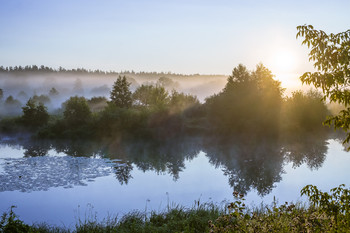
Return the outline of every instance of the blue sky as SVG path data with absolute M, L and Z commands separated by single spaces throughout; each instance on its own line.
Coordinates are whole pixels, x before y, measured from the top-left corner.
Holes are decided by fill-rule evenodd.
M 350 1 L 306 1 L 273 1 L 175 0 L 132 0 L 128 1 L 114 0 L 51 0 L 0 0 L 0 65 L 6 66 L 38 64 L 56 68 L 60 66 L 67 68 L 84 67 L 88 69 L 149 71 L 169 71 L 179 73 L 228 74 L 241 62 L 251 69 L 260 61 L 277 74 L 278 67 L 273 60 L 276 53 L 282 48 L 293 52 L 295 66 L 287 72 L 300 73 L 312 67 L 307 61 L 307 49 L 301 46 L 301 42 L 295 39 L 297 25 L 310 24 L 327 32 L 340 32 L 350 28 Z

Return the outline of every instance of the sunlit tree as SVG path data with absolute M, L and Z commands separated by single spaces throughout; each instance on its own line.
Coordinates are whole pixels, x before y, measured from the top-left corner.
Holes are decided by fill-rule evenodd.
M 228 77 L 228 81 L 223 91 L 206 99 L 206 107 L 210 126 L 222 133 L 232 134 L 237 133 L 244 133 L 263 132 L 267 134 L 270 132 L 275 134 L 279 124 L 279 119 L 282 100 L 282 96 L 283 90 L 280 85 L 280 82 L 273 79 L 273 76 L 270 70 L 260 64 L 251 73 L 245 66 L 240 65 L 233 69 L 232 75 Z
M 155 86 L 149 85 L 141 85 L 140 87 L 136 89 L 132 96 L 133 96 L 134 104 L 140 106 L 142 106 L 152 108 L 162 108 L 168 105 L 169 101 L 169 94 L 165 89 L 163 86 L 159 86 L 159 85 Z

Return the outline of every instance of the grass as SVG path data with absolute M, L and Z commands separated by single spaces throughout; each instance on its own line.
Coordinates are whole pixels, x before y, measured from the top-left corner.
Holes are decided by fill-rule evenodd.
M 270 205 L 263 205 L 253 208 L 247 208 L 244 203 L 244 199 L 242 195 L 234 193 L 235 200 L 224 208 L 212 203 L 201 204 L 198 202 L 193 207 L 189 208 L 178 206 L 169 207 L 166 211 L 155 213 L 145 214 L 145 212 L 135 211 L 125 215 L 120 219 L 116 218 L 109 218 L 105 221 L 99 222 L 95 219 L 84 220 L 84 221 L 79 220 L 74 229 L 61 228 L 44 224 L 29 225 L 20 220 L 16 215 L 11 207 L 10 211 L 3 214 L 0 221 L 0 232 L 55 232 L 59 233 L 64 232 L 75 232 L 79 233 L 90 232 L 133 232 L 137 233 L 150 232 L 184 232 L 197 233 L 209 232 L 213 233 L 240 232 L 349 232 L 350 226 L 350 194 L 349 189 L 344 188 L 344 185 L 331 189 L 329 193 L 318 190 L 316 186 L 308 185 L 301 190 L 301 194 L 309 197 L 309 203 L 286 203 L 279 205 L 275 202 Z

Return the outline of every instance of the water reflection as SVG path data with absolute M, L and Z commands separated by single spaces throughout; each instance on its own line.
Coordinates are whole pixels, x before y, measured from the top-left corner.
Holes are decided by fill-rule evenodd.
M 325 160 L 327 153 L 328 149 L 328 145 L 327 138 L 328 140 L 328 135 L 327 131 L 321 130 L 315 135 L 313 131 L 313 133 L 306 133 L 295 135 L 291 135 L 286 139 L 284 144 L 283 151 L 286 157 L 287 161 L 292 162 L 294 168 L 299 166 L 305 163 L 312 170 L 316 169 L 316 170 L 320 168 Z
M 132 178 L 133 168 L 144 172 L 153 171 L 158 174 L 170 174 L 176 182 L 180 177 L 181 172 L 186 169 L 185 162 L 194 159 L 200 151 L 204 152 L 213 166 L 222 170 L 233 190 L 246 195 L 250 190 L 255 189 L 261 197 L 270 193 L 276 184 L 281 181 L 285 162 L 292 162 L 295 168 L 305 163 L 311 169 L 317 169 L 321 167 L 327 155 L 327 140 L 329 136 L 328 131 L 323 131 L 289 136 L 280 140 L 273 138 L 240 137 L 223 139 L 217 136 L 205 137 L 186 137 L 164 141 L 127 141 L 117 140 L 100 143 L 83 142 L 16 140 L 3 142 L 0 144 L 18 148 L 18 144 L 24 150 L 22 158 L 16 159 L 12 158 L 0 159 L 2 170 L 0 174 L 0 192 L 19 190 L 25 192 L 44 190 L 54 187 L 63 187 L 68 188 L 77 185 L 86 185 L 88 181 L 92 181 L 101 176 L 114 175 L 121 185 L 127 185 Z M 52 156 L 53 151 L 56 155 Z
M 210 162 L 217 167 L 221 167 L 227 177 L 228 176 L 230 186 L 236 191 L 242 194 L 245 194 L 253 188 L 261 195 L 265 195 L 272 191 L 275 183 L 280 181 L 283 167 L 283 154 L 278 143 L 268 140 L 255 138 L 254 140 L 248 140 L 239 138 L 235 138 L 225 142 L 212 144 L 207 143 L 205 147 L 205 151 L 210 159 Z
M 140 170 L 144 172 L 149 171 L 154 171 L 158 174 L 170 174 L 176 182 L 179 177 L 179 173 L 185 169 L 185 160 L 190 160 L 196 157 L 200 151 L 200 142 L 199 138 L 182 138 L 180 139 L 174 139 L 168 142 L 150 141 L 141 141 L 129 143 L 125 142 L 111 143 L 108 147 L 105 156 L 113 159 L 118 158 L 133 164 Z

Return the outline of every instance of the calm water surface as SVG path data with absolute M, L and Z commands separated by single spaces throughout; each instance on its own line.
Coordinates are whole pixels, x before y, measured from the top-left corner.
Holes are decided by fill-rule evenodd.
M 17 206 L 15 211 L 26 223 L 45 222 L 62 226 L 71 227 L 80 219 L 93 218 L 101 219 L 111 216 L 119 216 L 136 209 L 149 212 L 150 210 L 163 211 L 170 205 L 178 204 L 191 207 L 195 201 L 216 203 L 222 205 L 232 199 L 233 190 L 245 194 L 247 204 L 258 205 L 262 202 L 270 204 L 275 196 L 279 202 L 300 200 L 300 189 L 307 184 L 313 184 L 326 191 L 343 183 L 349 188 L 350 168 L 350 154 L 345 151 L 339 140 L 331 139 L 326 135 L 315 136 L 299 137 L 280 143 L 263 140 L 232 140 L 224 143 L 210 139 L 188 138 L 165 143 L 145 142 L 122 143 L 118 140 L 104 145 L 91 143 L 65 142 L 45 142 L 18 140 L 6 137 L 1 137 L 0 150 L 0 213 L 8 210 L 11 205 Z

